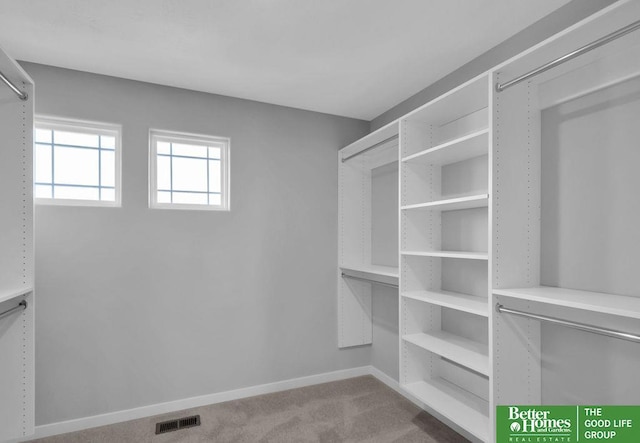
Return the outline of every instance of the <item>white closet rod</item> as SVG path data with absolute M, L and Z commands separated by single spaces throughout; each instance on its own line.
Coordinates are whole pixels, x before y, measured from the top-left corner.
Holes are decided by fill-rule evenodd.
M 370 279 L 353 276 L 346 274 L 342 273 L 342 278 L 347 278 L 362 281 L 369 283 L 372 283 L 397 289 L 398 285 L 378 281 Z
M 547 316 L 529 313 L 524 311 L 509 309 L 498 303 L 495 308 L 498 313 L 506 313 L 521 317 L 534 319 L 560 325 L 571 328 L 593 333 L 597 334 L 640 343 L 640 336 L 638 335 L 621 331 L 605 328 L 595 326 Z
M 362 154 L 378 147 L 385 144 L 386 143 L 393 140 L 398 139 L 399 136 L 396 134 L 369 147 L 361 151 L 355 153 L 342 159 L 342 163 L 354 157 L 358 156 Z
M 508 88 L 557 66 L 561 64 L 599 47 L 619 38 L 631 32 L 640 28 L 640 20 L 638 20 L 625 27 L 620 29 L 567 54 L 558 58 L 539 67 L 511 80 L 504 83 L 496 83 L 495 87 L 497 92 L 501 92 Z
M 29 98 L 27 93 L 22 91 L 16 87 L 1 71 L 0 74 L 0 79 L 18 96 L 21 100 L 25 101 Z
M 0 313 L 0 319 L 13 313 L 19 310 L 25 310 L 27 307 L 27 303 L 24 299 L 16 306 L 10 309 Z

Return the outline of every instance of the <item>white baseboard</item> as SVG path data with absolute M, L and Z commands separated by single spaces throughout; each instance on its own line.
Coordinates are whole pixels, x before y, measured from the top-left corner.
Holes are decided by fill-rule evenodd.
M 32 438 L 40 438 L 72 432 L 161 414 L 233 400 L 281 391 L 365 375 L 379 376 L 373 373 L 374 368 L 370 366 L 364 366 L 292 379 L 234 390 L 157 404 L 77 419 L 38 426 L 35 429 L 35 434 Z M 379 373 L 392 380 L 381 372 L 375 369 Z
M 143 418 L 203 406 L 259 395 L 265 394 L 366 375 L 371 375 L 421 408 L 427 411 L 460 433 L 474 441 L 476 440 L 463 430 L 409 394 L 401 388 L 398 381 L 373 366 L 363 366 L 355 368 L 346 369 L 276 382 L 244 388 L 141 407 L 44 425 L 35 427 L 35 434 L 28 439 L 41 438 L 56 435 Z M 24 440 L 13 440 L 6 443 L 11 443 Z

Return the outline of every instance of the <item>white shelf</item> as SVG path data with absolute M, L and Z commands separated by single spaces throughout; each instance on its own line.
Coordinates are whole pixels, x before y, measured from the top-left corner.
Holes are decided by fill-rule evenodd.
M 430 352 L 432 352 L 466 367 L 472 370 L 487 376 L 489 375 L 489 369 L 488 346 L 445 331 L 434 331 L 426 333 L 409 334 L 402 337 L 404 341 L 411 343 Z
M 420 401 L 449 420 L 455 423 L 468 432 L 485 442 L 489 442 L 489 422 L 488 413 L 489 409 L 488 402 L 440 378 L 435 378 L 428 381 L 415 382 L 401 385 L 407 392 Z
M 435 201 L 423 203 L 402 206 L 401 209 L 406 210 L 420 209 L 433 210 L 449 211 L 465 209 L 488 207 L 488 194 L 479 194 L 470 196 Z
M 341 265 L 340 268 L 343 273 L 357 277 L 364 278 L 375 281 L 384 283 L 395 284 L 399 284 L 399 272 L 398 268 L 378 265 L 367 265 L 362 264 L 358 265 Z
M 539 302 L 552 305 L 572 308 L 608 314 L 637 319 L 640 319 L 640 297 L 627 296 L 570 289 L 554 287 L 538 286 L 539 287 L 503 289 L 497 289 L 493 290 L 494 294 L 512 297 L 524 300 Z
M 468 259 L 479 260 L 488 260 L 488 253 L 482 252 L 449 251 L 402 251 L 401 255 L 412 256 L 434 257 L 447 258 Z
M 476 157 L 488 154 L 488 129 L 482 129 L 482 130 L 474 132 L 447 142 L 406 157 L 401 160 L 407 162 L 424 164 L 441 165 L 449 164 Z
M 21 297 L 31 292 L 33 292 L 33 288 L 24 288 L 22 289 L 13 291 L 5 293 L 0 294 L 0 303 L 19 297 Z
M 488 298 L 447 291 L 410 291 L 402 294 L 402 296 L 408 298 L 445 307 L 481 316 L 488 317 L 489 311 Z

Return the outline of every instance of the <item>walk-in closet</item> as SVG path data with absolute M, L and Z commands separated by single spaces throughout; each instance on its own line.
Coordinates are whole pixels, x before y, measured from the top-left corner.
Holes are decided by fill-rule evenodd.
M 640 0 L 497 0 L 435 3 L 418 1 L 230 2 L 134 0 L 123 5 L 95 0 L 47 2 L 0 0 L 0 442 L 397 442 L 640 442 L 640 173 Z

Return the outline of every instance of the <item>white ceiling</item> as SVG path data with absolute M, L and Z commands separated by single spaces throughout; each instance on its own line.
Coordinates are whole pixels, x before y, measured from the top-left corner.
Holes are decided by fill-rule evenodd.
M 17 59 L 306 109 L 370 120 L 566 3 L 568 0 L 130 0 L 0 0 L 0 46 Z

